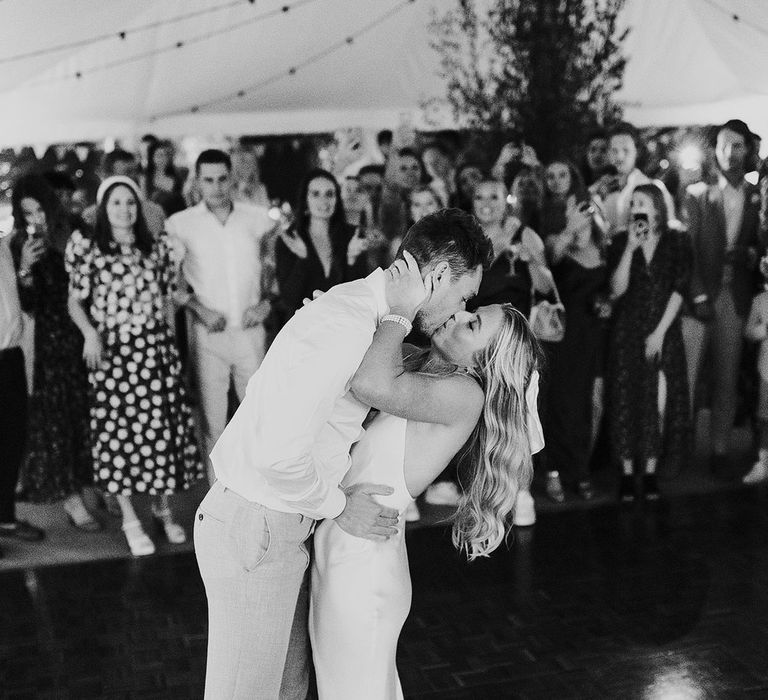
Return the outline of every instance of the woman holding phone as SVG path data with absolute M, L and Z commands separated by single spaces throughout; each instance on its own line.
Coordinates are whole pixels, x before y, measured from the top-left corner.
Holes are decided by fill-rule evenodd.
M 609 342 L 608 375 L 609 398 L 612 409 L 611 441 L 622 466 L 622 476 L 619 495 L 622 502 L 635 499 L 635 464 L 640 463 L 644 497 L 653 501 L 659 498 L 656 474 L 661 459 L 668 474 L 677 473 L 690 446 L 691 434 L 686 365 L 681 329 L 680 310 L 691 272 L 692 256 L 689 242 L 683 233 L 669 228 L 664 192 L 653 182 L 637 186 L 631 195 L 629 229 L 615 236 L 608 250 L 607 260 L 612 298 L 615 302 L 613 322 Z
M 29 434 L 26 459 L 19 478 L 22 499 L 38 502 L 60 501 L 72 526 L 88 532 L 100 531 L 101 525 L 87 509 L 82 496 L 83 487 L 93 484 L 90 453 L 91 439 L 89 427 L 87 370 L 82 359 L 82 337 L 68 314 L 68 276 L 65 268 L 64 251 L 72 231 L 67 214 L 62 208 L 54 191 L 40 175 L 31 174 L 19 178 L 13 186 L 12 204 L 15 230 L 10 245 L 17 271 L 18 290 L 22 308 L 34 318 L 34 379 L 29 405 Z
M 368 273 L 367 256 L 368 242 L 364 226 L 354 227 L 347 224 L 339 184 L 331 173 L 321 169 L 313 169 L 303 180 L 298 196 L 295 221 L 285 216 L 282 231 L 276 245 L 276 273 L 280 294 L 278 304 L 280 308 L 282 325 L 301 307 L 304 298 L 311 298 L 315 290 L 326 291 L 336 284 L 361 278 Z

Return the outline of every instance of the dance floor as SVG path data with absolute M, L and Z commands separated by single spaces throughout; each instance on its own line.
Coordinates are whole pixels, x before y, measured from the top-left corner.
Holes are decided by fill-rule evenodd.
M 408 540 L 414 589 L 412 613 L 403 631 L 398 659 L 405 696 L 413 699 L 491 698 L 660 698 L 767 698 L 768 690 L 768 488 L 737 488 L 672 496 L 656 506 L 620 507 L 608 499 L 592 507 L 542 512 L 534 528 L 516 530 L 510 546 L 487 559 L 468 565 L 453 550 L 447 528 L 438 525 L 410 530 Z M 129 558 L 0 570 L 0 698 L 20 698 L 199 698 L 203 685 L 206 633 L 205 596 L 191 551 L 166 552 L 140 561 Z

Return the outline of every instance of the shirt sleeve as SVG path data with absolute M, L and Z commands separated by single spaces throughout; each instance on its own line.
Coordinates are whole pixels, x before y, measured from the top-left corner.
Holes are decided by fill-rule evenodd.
M 367 315 L 360 309 L 345 309 L 338 299 L 324 304 L 321 299 L 301 311 L 278 346 L 271 349 L 283 353 L 278 371 L 267 368 L 258 387 L 258 405 L 265 410 L 254 418 L 254 455 L 264 479 L 285 500 L 303 512 L 321 518 L 337 517 L 345 507 L 346 498 L 336 483 L 328 483 L 323 477 L 331 465 L 322 465 L 313 451 L 321 431 L 331 418 L 338 399 L 346 393 L 349 382 L 360 363 L 371 340 L 375 327 L 374 312 Z M 343 472 L 342 465 L 333 465 L 332 473 Z M 348 460 L 348 453 L 338 455 L 339 459 Z

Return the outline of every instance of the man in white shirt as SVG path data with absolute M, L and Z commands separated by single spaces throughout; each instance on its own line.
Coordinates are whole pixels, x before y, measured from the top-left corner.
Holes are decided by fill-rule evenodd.
M 195 519 L 195 549 L 209 604 L 209 638 L 205 698 L 306 698 L 308 678 L 306 571 L 310 560 L 306 545 L 317 519 L 332 518 L 351 535 L 382 540 L 394 533 L 398 512 L 378 505 L 373 495 L 393 493 L 388 485 L 358 484 L 342 490 L 339 485 L 350 464 L 350 447 L 362 435 L 361 425 L 369 409 L 346 390 L 368 347 L 378 324 L 389 312 L 384 283 L 385 273 L 380 267 L 364 279 L 339 285 L 295 314 L 274 340 L 260 368 L 249 383 L 244 400 L 210 455 L 218 480 L 201 504 Z M 429 335 L 477 293 L 483 269 L 490 261 L 492 246 L 473 217 L 453 208 L 427 216 L 409 229 L 402 247 L 413 254 L 433 290 L 415 322 Z
M 271 308 L 269 301 L 261 298 L 261 238 L 275 226 L 266 208 L 231 200 L 231 164 L 228 154 L 212 148 L 201 153 L 196 162 L 196 177 L 203 200 L 197 205 L 171 216 L 166 223 L 170 243 L 184 279 L 192 291 L 179 299 L 192 311 L 194 318 L 190 334 L 194 372 L 200 403 L 205 454 L 209 454 L 226 425 L 230 382 L 234 384 L 239 399 L 243 398 L 248 381 L 258 368 L 265 353 L 265 331 L 263 323 Z M 210 483 L 215 479 L 209 464 Z
M 626 229 L 629 223 L 631 196 L 637 185 L 649 183 L 651 179 L 636 167 L 639 150 L 639 134 L 631 124 L 621 123 L 611 131 L 609 143 L 609 159 L 617 174 L 602 175 L 590 188 L 595 202 L 599 207 L 607 225 L 606 233 L 609 239 L 617 232 Z M 675 219 L 675 208 L 673 199 L 663 183 L 656 181 L 664 194 L 669 220 Z
M 29 541 L 43 540 L 44 532 L 24 521 L 18 521 L 15 516 L 15 488 L 24 453 L 27 424 L 27 386 L 23 352 L 21 348 L 22 334 L 22 314 L 18 296 L 16 271 L 8 244 L 10 236 L 0 237 L 0 536 Z

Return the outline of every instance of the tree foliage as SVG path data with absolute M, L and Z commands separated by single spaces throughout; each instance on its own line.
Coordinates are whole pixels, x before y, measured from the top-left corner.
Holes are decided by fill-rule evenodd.
M 514 132 L 522 132 L 542 158 L 573 150 L 591 127 L 620 119 L 621 110 L 612 97 L 621 86 L 626 60 L 620 48 L 629 30 L 619 32 L 616 18 L 625 0 L 453 0 L 455 6 L 447 12 L 434 14 L 431 26 L 433 47 L 440 53 L 442 74 L 447 84 L 447 97 L 458 121 L 469 129 L 483 131 L 496 140 L 504 139 Z

